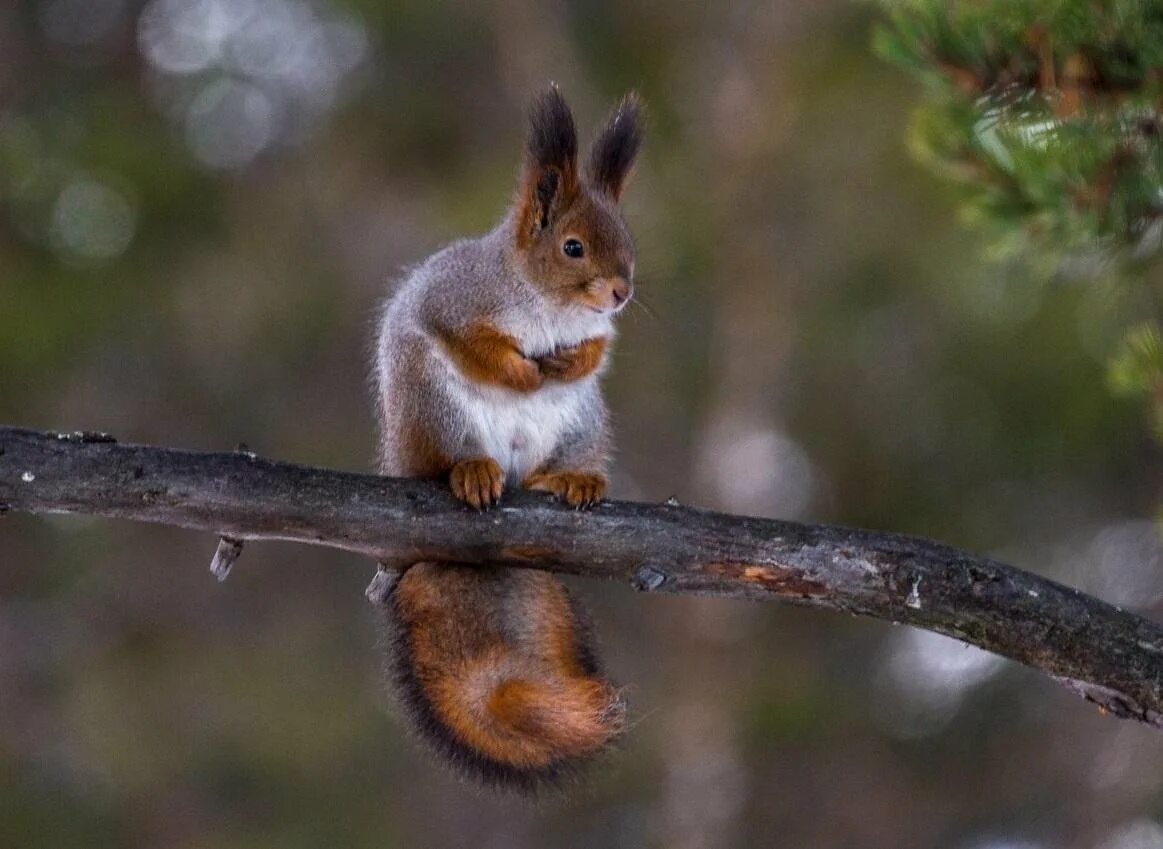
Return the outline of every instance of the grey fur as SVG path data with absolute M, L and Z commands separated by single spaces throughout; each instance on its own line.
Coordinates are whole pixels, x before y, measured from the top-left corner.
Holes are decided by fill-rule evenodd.
M 551 444 L 534 446 L 531 456 L 494 457 L 506 470 L 511 486 L 533 471 L 548 467 L 603 473 L 608 463 L 609 434 L 606 408 L 600 392 L 597 373 L 573 382 L 549 382 L 527 396 L 510 389 L 480 386 L 459 373 L 442 346 L 441 334 L 456 333 L 483 319 L 517 339 L 525 356 L 536 358 L 595 336 L 613 336 L 611 316 L 551 299 L 520 272 L 513 247 L 515 223 L 510 216 L 489 234 L 449 245 L 412 270 L 383 308 L 380 318 L 375 363 L 380 425 L 379 471 L 393 475 L 414 474 L 402 437 L 417 425 L 454 461 L 492 455 L 482 433 L 493 422 L 505 423 L 518 408 L 529 416 L 517 424 L 517 436 L 541 442 L 546 429 L 556 434 Z
M 609 420 L 599 385 L 613 335 L 612 317 L 630 297 L 634 258 L 633 241 L 612 198 L 592 191 L 576 181 L 576 141 L 571 114 L 557 90 L 550 90 L 534 109 L 524 178 L 512 210 L 494 230 L 478 238 L 456 241 L 411 270 L 380 312 L 374 366 L 380 427 L 379 469 L 387 475 L 445 475 L 460 461 L 490 457 L 504 469 L 507 487 L 521 486 L 534 473 L 568 472 L 604 476 L 609 460 Z M 554 579 L 537 572 L 451 564 L 385 563 L 367 593 L 383 607 L 393 649 L 389 666 L 418 730 L 453 762 L 489 782 L 528 790 L 565 773 L 585 757 L 565 747 L 558 756 L 535 768 L 522 761 L 521 746 L 511 761 L 470 743 L 450 717 L 487 717 L 490 697 L 505 679 L 542 678 L 556 698 L 567 692 L 560 683 L 579 676 L 604 683 L 582 608 L 569 599 L 568 622 L 553 601 L 565 592 Z M 417 582 L 441 601 L 424 614 L 439 622 L 454 621 L 462 638 L 440 646 L 443 657 L 423 669 L 452 678 L 460 708 L 449 714 L 423 685 L 411 637 L 425 623 L 406 622 L 397 597 Z M 503 375 L 465 365 L 465 347 L 500 343 L 500 352 L 530 376 L 521 390 L 500 384 Z M 607 339 L 598 368 L 578 379 L 563 380 L 573 347 L 597 338 Z M 562 626 L 573 632 L 577 661 L 557 670 L 545 662 Z M 611 686 L 611 699 L 593 743 L 595 754 L 621 727 L 622 703 Z M 503 658 L 482 665 L 482 650 L 498 635 L 506 648 Z M 562 255 L 568 239 L 585 240 L 581 256 Z M 510 338 L 527 361 L 523 364 L 497 335 Z

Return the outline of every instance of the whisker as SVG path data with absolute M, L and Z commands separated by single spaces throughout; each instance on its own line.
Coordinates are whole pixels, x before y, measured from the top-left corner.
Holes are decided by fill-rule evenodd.
M 634 298 L 633 297 L 627 306 L 635 306 L 653 321 L 659 321 L 657 314 L 641 296 L 636 294 Z

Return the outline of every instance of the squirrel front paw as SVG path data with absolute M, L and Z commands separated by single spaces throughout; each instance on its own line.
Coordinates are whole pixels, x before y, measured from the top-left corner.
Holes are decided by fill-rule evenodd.
M 541 374 L 546 378 L 558 380 L 574 380 L 582 378 L 596 370 L 601 364 L 607 341 L 604 337 L 595 337 L 573 346 L 561 347 L 549 354 L 537 359 Z
M 553 379 L 562 379 L 570 375 L 574 368 L 579 349 L 575 346 L 557 349 L 552 353 L 537 359 L 541 374 L 545 377 Z
M 539 361 L 518 356 L 513 358 L 506 366 L 503 383 L 521 392 L 531 392 L 540 388 L 546 375 L 541 367 Z
M 605 494 L 608 483 L 604 475 L 581 472 L 564 471 L 558 472 L 534 474 L 523 483 L 526 489 L 551 492 L 560 499 L 575 507 L 589 507 L 602 500 Z
M 484 457 L 460 461 L 453 466 L 450 475 L 450 484 L 453 495 L 479 511 L 499 502 L 503 489 L 505 475 L 500 465 L 493 458 Z

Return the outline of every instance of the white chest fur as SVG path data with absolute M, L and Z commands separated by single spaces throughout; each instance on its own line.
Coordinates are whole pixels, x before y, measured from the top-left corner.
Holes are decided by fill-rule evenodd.
M 548 460 L 571 430 L 584 426 L 588 402 L 592 407 L 593 384 L 598 378 L 596 374 L 569 383 L 548 383 L 529 393 L 481 383 L 464 376 L 438 342 L 433 348 L 444 367 L 443 385 L 447 388 L 449 400 L 456 406 L 465 450 L 493 458 L 504 468 L 509 485 L 516 485 Z M 597 336 L 612 337 L 610 315 L 595 313 L 587 308 L 563 310 L 550 308 L 535 290 L 528 295 L 534 299 L 494 317 L 496 329 L 515 338 L 526 356 L 541 356 Z
M 573 346 L 587 339 L 602 336 L 610 338 L 614 335 L 610 313 L 598 313 L 585 306 L 578 305 L 571 308 L 551 308 L 542 300 L 541 309 L 533 309 L 526 305 L 496 317 L 497 329 L 517 339 L 525 355 L 536 357 L 548 354 L 561 347 Z
M 565 435 L 582 424 L 585 401 L 596 375 L 575 382 L 545 385 L 532 393 L 520 393 L 509 389 L 483 385 L 466 380 L 457 372 L 453 382 L 455 399 L 461 404 L 470 432 L 467 437 L 504 468 L 510 485 L 517 484 L 549 459 Z M 609 314 L 597 314 L 584 307 L 569 310 L 553 309 L 543 302 L 541 309 L 531 309 L 528 304 L 498 317 L 497 328 L 517 339 L 526 356 L 540 356 L 596 336 L 613 336 Z
M 549 459 L 565 434 L 580 425 L 585 394 L 580 383 L 546 386 L 534 392 L 525 394 L 502 388 L 482 386 L 459 379 L 454 382 L 453 398 L 460 406 L 468 432 L 466 441 L 479 446 L 484 455 L 494 458 L 504 469 L 510 485 L 517 484 Z

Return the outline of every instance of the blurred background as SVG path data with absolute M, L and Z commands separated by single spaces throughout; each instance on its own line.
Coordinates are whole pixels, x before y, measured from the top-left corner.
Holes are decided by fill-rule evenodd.
M 589 130 L 630 86 L 649 102 L 651 130 L 626 206 L 640 245 L 638 299 L 625 316 L 608 386 L 619 445 L 613 495 L 927 535 L 1031 569 L 1157 619 L 1163 616 L 1163 549 L 1156 524 L 1163 459 L 1142 401 L 1107 385 L 1128 329 L 1157 316 L 1161 278 L 1136 237 L 1135 267 L 1113 273 L 1102 252 L 1049 269 L 965 224 L 965 192 L 918 158 L 934 87 L 912 73 L 883 6 L 845 0 L 696 3 L 595 0 L 474 4 L 381 0 L 18 0 L 0 5 L 0 422 L 40 428 L 106 430 L 125 440 L 223 451 L 243 442 L 267 457 L 370 471 L 375 446 L 366 370 L 374 310 L 402 269 L 456 237 L 490 229 L 512 191 L 530 93 L 555 79 Z M 374 616 L 361 594 L 374 565 L 336 551 L 254 543 L 224 586 L 207 574 L 214 538 L 181 530 L 71 517 L 7 516 L 0 529 L 0 845 L 38 847 L 819 847 L 995 849 L 1158 849 L 1163 846 L 1163 735 L 1104 716 L 1041 675 L 935 634 L 796 608 L 710 599 L 642 597 L 615 583 L 573 582 L 592 608 L 609 669 L 628 690 L 636 724 L 621 750 L 568 795 L 531 804 L 482 793 L 451 778 L 408 738 L 382 691 Z M 972 102 L 989 81 L 965 76 L 963 62 L 942 77 Z

